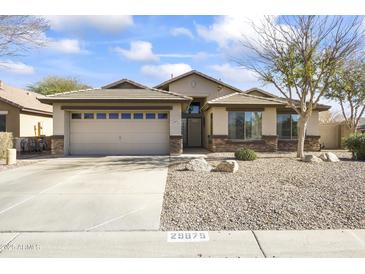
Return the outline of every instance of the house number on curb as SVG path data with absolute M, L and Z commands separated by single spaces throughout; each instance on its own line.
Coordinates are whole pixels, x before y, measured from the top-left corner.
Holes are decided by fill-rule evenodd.
M 204 231 L 169 231 L 171 232 L 167 232 L 167 242 L 196 242 L 209 241 L 209 237 L 208 232 Z

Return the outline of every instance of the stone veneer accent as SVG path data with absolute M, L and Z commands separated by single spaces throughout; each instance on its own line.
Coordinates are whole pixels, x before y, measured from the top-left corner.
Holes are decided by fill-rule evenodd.
M 181 136 L 170 136 L 169 141 L 170 155 L 181 155 L 183 151 L 183 137 Z
M 51 137 L 51 153 L 54 155 L 64 155 L 64 136 L 62 135 L 55 135 Z
M 208 145 L 208 149 L 213 152 L 233 152 L 243 147 L 252 149 L 258 152 L 264 152 L 285 151 L 296 151 L 297 147 L 297 140 L 278 140 L 278 136 L 262 136 L 262 140 L 250 140 L 246 141 L 242 140 L 231 140 L 225 135 L 214 135 L 210 140 Z M 305 151 L 320 151 L 321 149 L 319 140 L 321 136 L 306 136 L 305 143 Z
M 227 135 L 214 135 L 211 139 L 209 144 L 208 149 L 214 152 L 233 152 L 241 148 L 249 148 L 259 152 L 271 152 L 277 150 L 277 136 L 262 136 L 262 140 L 230 140 Z
M 319 143 L 320 136 L 306 136 L 305 140 L 304 149 L 306 151 L 319 151 L 321 150 L 320 141 Z M 297 149 L 297 140 L 279 140 L 278 143 L 278 150 L 285 151 L 296 151 Z

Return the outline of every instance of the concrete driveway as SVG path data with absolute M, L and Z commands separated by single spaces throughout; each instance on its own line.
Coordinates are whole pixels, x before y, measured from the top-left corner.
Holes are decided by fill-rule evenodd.
M 35 164 L 0 172 L 0 232 L 21 231 L 108 231 L 131 230 L 158 230 L 165 186 L 169 157 L 160 156 L 130 157 L 109 156 L 111 157 L 91 157 L 47 159 Z

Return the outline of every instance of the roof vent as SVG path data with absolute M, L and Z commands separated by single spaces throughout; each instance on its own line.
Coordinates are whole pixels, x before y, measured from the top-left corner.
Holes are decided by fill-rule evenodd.
M 171 75 L 171 79 L 174 77 L 172 73 L 171 73 L 170 77 Z
M 3 89 L 3 82 L 4 81 L 0 80 L 0 88 Z

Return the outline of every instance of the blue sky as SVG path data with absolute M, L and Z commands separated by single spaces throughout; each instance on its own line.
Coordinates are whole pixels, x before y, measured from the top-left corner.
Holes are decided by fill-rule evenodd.
M 50 75 L 73 77 L 93 87 L 99 87 L 123 78 L 128 78 L 146 85 L 154 86 L 170 78 L 191 70 L 195 69 L 235 86 L 244 90 L 255 87 L 259 87 L 281 96 L 272 86 L 264 86 L 260 83 L 252 72 L 238 67 L 232 60 L 232 56 L 237 56 L 243 52 L 239 42 L 243 35 L 254 38 L 257 34 L 253 31 L 251 23 L 258 23 L 262 20 L 262 16 L 163 16 L 122 16 L 118 15 L 108 16 L 69 16 L 45 16 L 50 24 L 50 28 L 45 34 L 48 42 L 46 47 L 35 49 L 26 55 L 9 58 L 0 58 L 0 79 L 11 85 L 24 88 Z M 334 111 L 340 111 L 337 103 L 322 99 L 321 102 L 332 105 Z
M 23 87 L 38 81 L 47 75 L 55 75 L 76 77 L 81 81 L 94 87 L 98 87 L 121 78 L 128 78 L 149 85 L 154 85 L 168 79 L 172 73 L 175 76 L 191 69 L 196 69 L 241 88 L 245 89 L 260 85 L 250 72 L 240 69 L 232 62 L 229 56 L 243 30 L 242 18 L 226 16 L 59 16 L 47 16 L 51 26 L 46 35 L 49 42 L 47 47 L 33 50 L 29 55 L 9 58 L 2 58 L 0 62 L 7 64 L 0 67 L 0 79 L 14 86 Z

